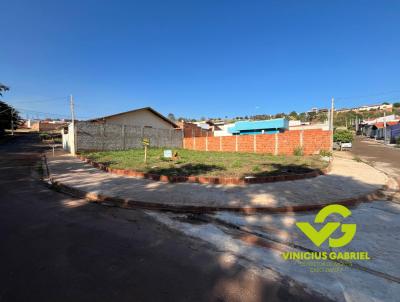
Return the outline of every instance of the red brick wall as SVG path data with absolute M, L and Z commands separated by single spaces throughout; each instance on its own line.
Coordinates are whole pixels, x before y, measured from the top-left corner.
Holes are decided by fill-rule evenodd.
M 220 140 L 223 138 L 217 137 L 211 136 L 213 137 L 209 137 L 207 141 L 208 141 L 208 150 L 211 151 L 220 151 Z
M 305 155 L 317 154 L 321 150 L 330 150 L 331 132 L 319 129 L 313 129 L 311 130 L 295 130 L 277 134 L 244 135 L 240 136 L 206 137 L 184 137 L 184 148 L 189 149 L 203 151 L 222 151 L 235 152 L 237 147 L 237 152 L 251 152 L 275 154 L 277 150 L 278 155 L 293 155 L 294 150 L 301 146 Z
M 301 131 L 287 131 L 278 135 L 279 146 L 278 149 L 278 153 L 284 155 L 293 155 L 294 150 L 299 147 L 301 146 Z M 303 140 L 303 151 L 305 148 L 304 143 L 304 139 Z M 311 154 L 315 151 L 313 151 L 309 153 L 303 152 L 306 154 Z M 312 146 L 313 150 L 315 149 L 315 146 Z M 306 132 L 305 130 L 303 133 Z

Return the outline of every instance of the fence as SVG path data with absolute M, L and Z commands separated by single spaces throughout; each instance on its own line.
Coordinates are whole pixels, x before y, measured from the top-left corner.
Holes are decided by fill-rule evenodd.
M 277 155 L 292 155 L 296 148 L 302 148 L 304 155 L 318 154 L 320 150 L 331 150 L 332 131 L 318 129 L 300 130 L 287 131 L 282 133 L 272 134 L 248 135 L 223 136 L 215 137 L 185 137 L 183 141 L 183 148 L 187 149 L 203 151 L 218 151 L 241 152 L 246 152 L 267 153 Z
M 63 134 L 63 146 L 72 153 L 74 145 L 76 148 L 76 152 L 83 151 L 100 151 L 123 150 L 142 147 L 142 138 L 149 138 L 151 147 L 162 147 L 181 148 L 183 136 L 181 129 L 167 129 L 153 128 L 138 126 L 132 126 L 116 124 L 102 124 L 87 122 L 76 122 L 74 130 L 71 123 L 68 134 Z M 76 141 L 75 145 L 72 140 Z

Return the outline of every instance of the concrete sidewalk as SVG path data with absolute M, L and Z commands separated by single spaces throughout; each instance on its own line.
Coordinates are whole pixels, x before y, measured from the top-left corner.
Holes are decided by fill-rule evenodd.
M 96 169 L 76 158 L 66 154 L 58 154 L 54 157 L 49 152 L 47 160 L 50 177 L 53 183 L 80 193 L 87 194 L 88 197 L 113 200 L 117 199 L 124 204 L 135 206 L 162 208 L 180 208 L 188 210 L 197 208 L 205 210 L 220 209 L 236 210 L 241 209 L 271 210 L 276 209 L 289 209 L 299 207 L 319 206 L 328 203 L 353 201 L 363 198 L 369 198 L 386 184 L 387 178 L 384 173 L 380 172 L 366 164 L 351 159 L 335 158 L 329 174 L 310 179 L 261 184 L 243 185 L 219 185 L 188 183 L 167 183 L 124 176 L 115 175 Z

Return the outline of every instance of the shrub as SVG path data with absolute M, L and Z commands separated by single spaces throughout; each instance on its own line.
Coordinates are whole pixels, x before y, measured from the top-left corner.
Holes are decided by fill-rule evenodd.
M 345 143 L 352 142 L 354 138 L 352 132 L 348 130 L 336 130 L 334 133 L 333 138 L 334 142 L 341 142 Z
M 261 170 L 260 166 L 257 165 L 253 167 L 252 170 L 254 172 L 261 172 Z
M 39 137 L 42 139 L 46 139 L 51 136 L 50 133 L 44 132 L 43 132 L 39 134 Z
M 323 157 L 332 157 L 332 152 L 331 152 L 327 150 L 320 150 L 319 155 Z
M 293 152 L 293 155 L 298 156 L 303 156 L 304 152 L 302 147 L 299 146 L 295 148 Z

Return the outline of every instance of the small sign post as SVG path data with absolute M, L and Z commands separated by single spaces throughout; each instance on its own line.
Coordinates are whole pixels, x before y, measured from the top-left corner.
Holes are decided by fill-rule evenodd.
M 142 139 L 142 143 L 144 146 L 144 161 L 146 164 L 147 160 L 147 148 L 150 144 L 150 139 L 148 138 L 144 138 Z
M 172 157 L 172 150 L 164 150 L 164 158 L 168 158 L 171 159 Z

